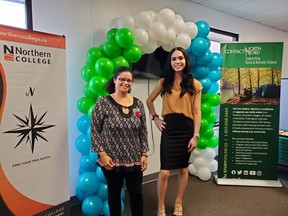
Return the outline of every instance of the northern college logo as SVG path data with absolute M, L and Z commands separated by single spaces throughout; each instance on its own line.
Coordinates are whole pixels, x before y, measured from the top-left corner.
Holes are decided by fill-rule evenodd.
M 4 60 L 7 61 L 12 61 L 21 63 L 38 64 L 49 65 L 51 64 L 52 54 L 48 52 L 38 51 L 40 50 L 34 49 L 29 49 L 31 50 L 24 49 L 21 47 L 11 46 L 3 45 L 4 55 Z
M 47 111 L 39 117 L 37 116 L 39 115 L 35 115 L 33 110 L 32 105 L 30 105 L 29 114 L 23 118 L 20 117 L 14 114 L 13 113 L 14 117 L 20 122 L 17 125 L 18 127 L 14 129 L 5 132 L 3 133 L 8 133 L 19 134 L 16 136 L 21 138 L 14 148 L 16 148 L 22 143 L 30 144 L 29 145 L 33 154 L 35 146 L 35 145 L 39 138 L 40 139 L 45 140 L 47 143 L 48 141 L 44 136 L 45 131 L 50 128 L 56 126 L 54 125 L 49 125 L 45 124 L 44 118 L 47 112 Z

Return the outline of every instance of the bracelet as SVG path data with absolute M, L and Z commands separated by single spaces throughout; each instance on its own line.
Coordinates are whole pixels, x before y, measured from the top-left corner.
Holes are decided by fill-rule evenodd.
M 193 136 L 199 138 L 200 137 L 199 133 L 194 133 Z
M 148 158 L 148 155 L 145 154 L 144 156 L 143 154 L 140 156 L 143 156 L 147 158 Z
M 153 114 L 152 116 L 152 120 L 154 120 L 157 116 L 159 119 L 159 115 L 157 114 Z

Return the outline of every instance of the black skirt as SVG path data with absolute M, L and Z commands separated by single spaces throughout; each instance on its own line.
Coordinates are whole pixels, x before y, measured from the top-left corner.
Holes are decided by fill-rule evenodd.
M 188 145 L 190 140 L 193 136 L 194 131 L 194 127 L 193 120 L 181 114 L 169 114 L 164 116 L 164 120 L 166 124 L 166 130 L 162 131 L 160 147 L 160 151 L 161 169 L 168 170 L 184 168 L 188 167 L 188 163 L 190 155 L 187 150 L 188 150 Z

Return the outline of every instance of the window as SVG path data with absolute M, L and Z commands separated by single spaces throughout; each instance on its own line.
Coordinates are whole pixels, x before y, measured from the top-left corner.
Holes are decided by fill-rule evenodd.
M 20 28 L 23 28 L 32 29 L 32 15 L 31 0 L 0 0 L 0 24 L 12 26 Z
M 208 36 L 211 42 L 210 49 L 211 52 L 215 52 L 220 53 L 220 42 L 229 42 L 238 41 L 240 35 L 232 33 L 210 28 L 210 32 Z M 217 119 L 214 125 L 214 127 L 218 127 L 219 125 L 219 118 L 220 106 L 217 106 L 215 112 L 217 116 Z M 220 88 L 218 91 L 218 94 L 220 94 Z M 220 81 L 218 81 L 219 85 L 220 87 Z

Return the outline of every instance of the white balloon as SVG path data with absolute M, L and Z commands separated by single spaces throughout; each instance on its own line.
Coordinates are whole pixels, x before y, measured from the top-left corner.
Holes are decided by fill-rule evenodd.
M 195 148 L 192 152 L 191 154 L 195 155 L 197 157 L 201 156 L 201 150 L 197 148 Z
M 189 48 L 191 44 L 191 39 L 189 35 L 187 34 L 183 34 L 185 33 L 178 35 L 175 40 L 175 46 L 177 47 L 181 47 L 185 49 Z
M 152 19 L 152 22 L 155 22 L 157 17 L 157 13 L 155 11 L 151 10 L 147 10 L 147 11 L 150 15 Z
M 141 11 L 143 12 L 141 12 L 134 17 L 135 23 L 136 28 L 141 28 L 147 30 L 150 28 L 153 22 L 152 18 L 149 12 Z
M 210 161 L 214 159 L 216 155 L 215 151 L 211 148 L 205 148 L 202 155 L 207 161 Z
M 134 30 L 134 43 L 138 45 L 138 46 L 142 46 L 142 45 L 146 44 L 149 38 L 147 31 L 143 29 L 138 28 Z
M 195 167 L 191 162 L 188 166 L 188 170 L 191 175 L 198 176 L 197 173 L 197 171 Z
M 184 20 L 180 18 L 176 18 L 172 27 L 175 31 L 177 36 L 178 35 L 179 35 L 184 32 L 186 25 L 184 21 L 182 21 Z
M 167 51 L 165 52 L 170 52 L 175 46 L 175 44 L 174 43 L 168 44 L 162 43 L 162 46 L 163 50 Z
M 211 172 L 208 168 L 204 167 L 202 168 L 200 168 L 197 173 L 199 178 L 204 181 L 206 181 L 210 179 L 211 177 Z
M 215 159 L 211 161 L 207 164 L 207 168 L 212 172 L 216 172 L 218 169 L 218 161 L 216 161 Z
M 139 47 L 141 48 L 143 53 L 150 54 L 154 52 L 157 48 L 157 42 L 153 40 L 150 38 L 149 38 L 147 42 L 147 43 L 142 46 Z
M 185 24 L 185 28 L 184 33 L 188 34 L 190 36 L 191 40 L 195 38 L 196 37 L 198 33 L 198 29 L 197 25 L 193 22 L 186 22 Z
M 174 11 L 170 10 L 172 9 L 165 8 L 165 9 L 160 10 L 157 15 L 157 21 L 163 23 L 166 27 L 167 28 L 171 27 L 173 24 L 175 20 L 175 15 Z
M 171 44 L 175 42 L 176 37 L 176 33 L 174 29 L 170 28 L 166 30 L 166 34 L 164 38 L 160 40 L 164 43 L 167 44 Z
M 117 18 L 112 19 L 110 23 L 110 28 L 119 28 L 118 25 L 118 23 L 119 17 L 115 17 Z
M 118 21 L 118 24 L 119 28 L 130 28 L 132 31 L 135 27 L 135 22 L 134 17 L 133 17 L 129 15 L 123 15 L 125 16 L 121 16 Z
M 162 23 L 158 22 L 154 22 L 151 26 L 148 31 L 149 37 L 152 37 L 150 38 L 156 41 L 159 40 L 165 36 L 166 34 L 166 28 Z
M 196 169 L 198 170 L 203 167 L 205 167 L 207 162 L 206 161 L 203 157 L 199 157 L 195 158 L 193 163 Z

